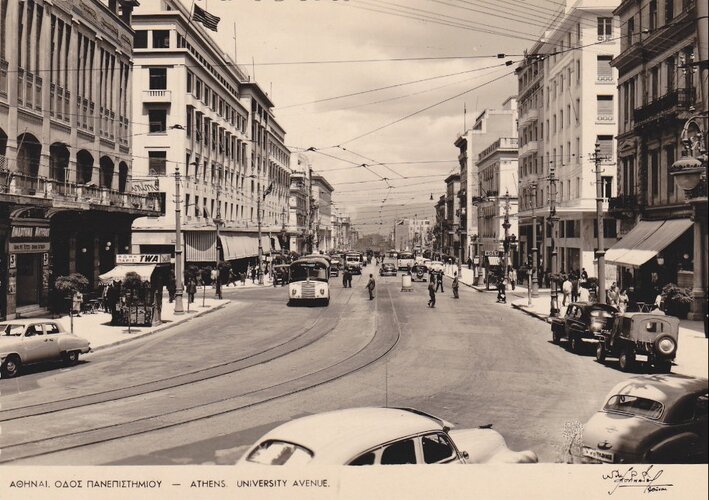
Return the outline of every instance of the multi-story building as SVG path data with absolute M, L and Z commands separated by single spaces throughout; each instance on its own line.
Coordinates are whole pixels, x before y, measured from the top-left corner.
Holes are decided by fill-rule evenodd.
M 289 201 L 289 213 L 287 231 L 289 242 L 289 250 L 300 254 L 304 254 L 310 251 L 308 244 L 310 235 L 309 230 L 309 215 L 310 207 L 309 184 L 309 176 L 311 171 L 308 157 L 303 154 L 291 154 L 291 161 L 290 192 Z
M 460 189 L 458 193 L 461 213 L 460 220 L 460 228 L 461 242 L 459 259 L 463 262 L 474 254 L 474 243 L 477 237 L 478 229 L 477 203 L 481 195 L 479 189 L 480 183 L 477 166 L 478 156 L 483 149 L 490 145 L 490 142 L 500 137 L 508 137 L 515 136 L 517 132 L 517 99 L 512 97 L 504 101 L 500 109 L 486 109 L 479 114 L 471 128 L 458 135 L 454 143 L 459 150 L 458 158 L 460 165 Z
M 441 195 L 436 202 L 434 206 L 435 212 L 435 225 L 433 229 L 434 240 L 433 251 L 434 254 L 440 254 L 447 253 L 447 248 L 446 244 L 447 240 L 446 229 L 447 216 L 446 195 Z
M 332 236 L 331 216 L 332 214 L 332 193 L 334 189 L 330 183 L 321 175 L 315 174 L 311 176 L 311 195 L 313 201 L 311 205 L 311 225 L 315 239 L 313 246 L 314 251 L 326 252 L 331 250 Z
M 330 245 L 330 250 L 345 250 L 349 248 L 350 238 L 350 228 L 351 224 L 350 217 L 338 210 L 334 209 L 331 217 L 332 237 L 332 241 Z
M 155 198 L 132 193 L 132 129 L 131 82 L 133 39 L 131 16 L 135 2 L 86 0 L 59 2 L 0 0 L 0 250 L 0 317 L 14 317 L 48 306 L 49 292 L 56 277 L 76 272 L 83 274 L 92 288 L 98 284 L 98 275 L 114 267 L 116 253 L 129 253 L 131 242 L 131 223 L 136 217 L 160 214 Z
M 213 263 L 223 260 L 244 267 L 247 260 L 256 257 L 260 246 L 264 253 L 281 250 L 278 235 L 282 231 L 289 187 L 287 149 L 284 145 L 284 132 L 272 117 L 272 102 L 256 83 L 250 81 L 247 73 L 233 62 L 199 24 L 192 22 L 186 8 L 177 0 L 144 0 L 134 14 L 135 44 L 133 86 L 136 123 L 134 128 L 135 174 L 155 189 L 167 208 L 161 217 L 136 221 L 133 226 L 133 246 L 136 251 L 173 253 L 175 243 L 175 203 L 181 204 L 183 219 L 184 258 L 187 263 Z M 176 171 L 181 175 L 180 197 L 176 200 Z M 262 237 L 257 239 L 260 224 Z
M 460 190 L 460 174 L 454 173 L 447 177 L 444 182 L 446 183 L 445 206 L 445 216 L 443 236 L 444 253 L 448 255 L 460 257 L 461 235 L 459 230 L 461 217 L 460 204 L 460 199 L 457 194 Z
M 543 249 L 542 265 L 550 271 L 553 235 L 559 272 L 586 269 L 589 275 L 596 275 L 595 261 L 596 235 L 596 186 L 595 165 L 591 157 L 596 143 L 600 144 L 603 197 L 609 199 L 615 187 L 615 172 L 612 168 L 615 145 L 614 134 L 618 123 L 616 77 L 610 62 L 619 50 L 619 23 L 612 11 L 619 2 L 610 0 L 569 0 L 527 56 L 525 62 L 518 70 L 519 94 L 523 103 L 519 129 L 520 145 L 519 179 L 522 188 L 520 217 L 523 226 L 522 247 L 526 259 L 530 254 L 532 202 L 537 217 L 549 216 L 550 195 L 556 190 L 556 215 L 559 219 L 552 230 L 543 224 L 544 233 L 539 235 Z M 604 221 L 604 247 L 609 247 L 616 241 L 615 222 L 607 216 Z M 554 173 L 556 181 L 553 188 L 548 181 L 550 172 Z M 607 269 L 606 279 L 615 279 L 613 269 Z
M 479 262 L 484 262 L 483 256 L 492 256 L 499 260 L 499 254 L 503 251 L 504 229 L 505 219 L 509 224 L 507 235 L 517 235 L 517 199 L 518 141 L 516 137 L 502 137 L 493 142 L 478 155 L 477 165 L 480 181 L 480 191 L 483 199 L 478 206 L 478 231 L 479 237 L 476 243 L 476 254 L 479 258 Z M 513 251 L 509 256 L 507 264 L 517 265 L 516 256 Z
M 433 229 L 431 221 L 427 218 L 422 218 L 415 217 L 411 218 L 406 218 L 395 221 L 394 230 L 394 236 L 395 248 L 400 251 L 408 251 L 421 250 L 427 247 L 430 243 L 431 232 Z
M 696 72 L 700 58 L 699 40 L 703 35 L 706 45 L 706 33 L 700 30 L 698 10 L 701 2 L 689 1 L 649 0 L 635 1 L 625 0 L 614 11 L 620 18 L 620 52 L 611 63 L 619 71 L 618 84 L 620 103 L 617 158 L 618 166 L 618 196 L 612 199 L 611 209 L 618 218 L 622 239 L 608 252 L 607 260 L 619 266 L 621 287 L 634 287 L 637 294 L 651 301 L 661 286 L 671 282 L 703 292 L 702 273 L 693 273 L 700 257 L 700 242 L 692 230 L 691 209 L 670 173 L 670 168 L 683 152 L 682 130 L 688 119 L 707 113 L 706 94 L 702 95 L 700 74 Z M 695 314 L 700 308 L 695 303 Z

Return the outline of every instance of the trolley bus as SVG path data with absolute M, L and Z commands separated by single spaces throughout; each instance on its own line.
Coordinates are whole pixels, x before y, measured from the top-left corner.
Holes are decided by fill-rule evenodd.
M 316 301 L 328 306 L 330 299 L 330 293 L 328 280 L 330 275 L 330 260 L 324 256 L 320 255 L 310 255 L 299 258 L 290 264 L 290 278 L 288 288 L 288 304 L 291 305 L 300 301 Z
M 398 252 L 397 261 L 397 267 L 399 271 L 406 271 L 415 264 L 414 253 L 406 251 Z

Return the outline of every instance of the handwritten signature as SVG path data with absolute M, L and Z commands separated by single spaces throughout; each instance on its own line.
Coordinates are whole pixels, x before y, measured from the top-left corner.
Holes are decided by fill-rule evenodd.
M 644 470 L 636 468 L 632 466 L 625 470 L 615 469 L 608 474 L 604 473 L 601 479 L 614 483 L 614 487 L 608 491 L 608 495 L 614 494 L 618 488 L 642 488 L 642 493 L 649 493 L 665 491 L 674 485 L 670 483 L 659 483 L 658 481 L 664 472 L 663 469 L 654 470 L 654 465 L 650 465 Z

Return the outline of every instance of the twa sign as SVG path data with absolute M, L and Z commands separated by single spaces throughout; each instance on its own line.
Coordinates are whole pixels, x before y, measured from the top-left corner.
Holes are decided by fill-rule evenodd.
M 116 264 L 153 264 L 170 263 L 171 259 L 170 254 L 116 254 Z

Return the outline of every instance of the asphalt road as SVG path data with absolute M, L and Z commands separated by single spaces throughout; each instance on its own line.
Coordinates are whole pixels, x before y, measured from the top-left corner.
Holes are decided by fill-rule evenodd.
M 81 465 L 104 464 L 231 464 L 264 432 L 289 419 L 321 411 L 358 406 L 410 406 L 435 414 L 463 428 L 491 423 L 505 437 L 510 449 L 533 449 L 544 462 L 555 462 L 564 456 L 565 425 L 584 422 L 597 410 L 610 387 L 627 376 L 611 366 L 598 365 L 591 355 L 578 356 L 550 343 L 549 325 L 495 302 L 495 293 L 480 293 L 462 286 L 459 300 L 453 299 L 449 286 L 439 295 L 436 309 L 428 309 L 426 283 L 415 283 L 413 292 L 401 292 L 401 277 L 377 278 L 376 299 L 367 300 L 366 275 L 354 278 L 353 289 L 342 289 L 340 278 L 331 279 L 332 299 L 329 307 L 287 307 L 287 288 L 229 290 L 230 306 L 159 334 L 86 356 L 83 363 L 68 369 L 49 366 L 0 383 L 2 394 L 0 458 L 16 464 Z

